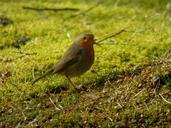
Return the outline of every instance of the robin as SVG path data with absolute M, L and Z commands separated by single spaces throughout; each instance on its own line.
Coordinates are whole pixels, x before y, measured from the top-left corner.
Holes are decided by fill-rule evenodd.
M 90 33 L 84 33 L 77 37 L 77 38 L 65 53 L 63 57 L 61 58 L 57 64 L 56 64 L 41 76 L 35 79 L 33 79 L 32 84 L 33 84 L 39 80 L 50 74 L 60 74 L 66 76 L 66 77 L 73 86 L 74 86 L 70 78 L 72 77 L 79 76 L 86 72 L 88 70 L 89 70 L 92 65 L 94 61 L 94 49 L 93 45 L 95 44 L 94 35 Z

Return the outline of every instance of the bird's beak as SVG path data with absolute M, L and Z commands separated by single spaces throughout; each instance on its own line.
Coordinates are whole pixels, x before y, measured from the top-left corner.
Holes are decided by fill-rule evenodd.
M 97 39 L 94 39 L 93 44 L 98 45 L 96 46 L 101 46 L 97 41 Z
M 96 43 L 97 39 L 94 39 L 93 42 L 93 44 L 98 44 Z

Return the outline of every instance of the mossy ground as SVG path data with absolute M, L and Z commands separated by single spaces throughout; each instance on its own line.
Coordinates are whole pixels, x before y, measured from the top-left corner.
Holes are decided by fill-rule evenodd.
M 36 1 L 32 0 L 28 1 L 24 0 L 0 0 L 0 15 L 11 19 L 8 25 L 0 24 L 0 69 L 1 73 L 0 86 L 0 127 L 82 127 L 169 127 L 171 120 L 170 104 L 164 101 L 163 97 L 170 102 L 171 70 L 170 62 L 171 38 L 171 24 L 169 0 L 118 0 L 114 1 L 110 0 L 102 2 L 93 9 L 82 15 L 71 17 L 71 16 L 79 13 L 95 5 L 97 1 L 85 1 L 75 0 L 71 1 L 65 0 L 51 0 L 47 1 L 41 0 Z M 39 76 L 60 59 L 64 52 L 79 33 L 90 31 L 99 39 L 104 36 L 111 33 L 116 32 L 129 25 L 128 31 L 114 38 L 109 39 L 105 41 L 102 47 L 95 46 L 95 62 L 90 71 L 79 77 L 72 79 L 78 85 L 83 84 L 84 89 L 80 92 L 70 91 L 70 87 L 67 80 L 62 75 L 50 76 L 40 81 L 34 85 L 29 84 L 34 76 Z M 80 12 L 71 12 L 67 11 L 59 12 L 41 12 L 23 9 L 22 6 L 60 8 L 68 7 L 79 8 Z

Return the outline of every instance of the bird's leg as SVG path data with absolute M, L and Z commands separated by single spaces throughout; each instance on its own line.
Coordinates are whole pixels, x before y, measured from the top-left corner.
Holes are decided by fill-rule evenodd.
M 67 75 L 66 77 L 71 85 L 72 85 L 73 88 L 76 89 L 76 86 L 75 85 Z

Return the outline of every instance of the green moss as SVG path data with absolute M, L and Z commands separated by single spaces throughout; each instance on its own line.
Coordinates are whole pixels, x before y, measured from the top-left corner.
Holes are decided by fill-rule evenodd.
M 167 99 L 169 99 L 167 95 L 170 89 L 170 70 L 168 65 L 162 67 L 152 67 L 144 71 L 140 72 L 140 76 L 134 76 L 136 74 L 134 70 L 138 67 L 144 65 L 148 61 L 157 60 L 170 53 L 171 37 L 171 29 L 169 20 L 169 16 L 163 16 L 169 0 L 122 0 L 116 1 L 108 0 L 101 3 L 92 10 L 83 15 L 70 18 L 71 15 L 79 14 L 81 12 L 40 12 L 22 9 L 23 6 L 58 8 L 69 7 L 78 8 L 82 11 L 94 6 L 95 2 L 90 0 L 86 1 L 75 0 L 71 1 L 66 0 L 57 2 L 53 0 L 46 1 L 42 0 L 37 1 L 13 0 L 1 0 L 0 5 L 0 15 L 6 16 L 13 22 L 7 26 L 0 25 L 0 72 L 6 70 L 11 74 L 7 78 L 3 79 L 4 83 L 0 83 L 0 120 L 2 127 L 13 127 L 18 126 L 29 127 L 33 126 L 56 127 L 62 126 L 67 127 L 85 127 L 124 127 L 128 126 L 132 127 L 139 126 L 154 127 L 156 123 L 160 127 L 164 127 L 168 125 L 169 106 L 162 102 L 160 98 L 153 94 L 156 82 L 151 78 L 157 78 L 160 82 L 160 92 Z M 30 82 L 33 78 L 39 76 L 43 73 L 59 60 L 72 42 L 80 33 L 87 31 L 92 32 L 98 40 L 106 35 L 117 31 L 130 24 L 127 32 L 121 34 L 114 38 L 104 41 L 102 47 L 95 46 L 95 61 L 91 69 L 83 75 L 72 79 L 76 85 L 85 84 L 88 90 L 79 93 L 72 91 L 68 91 L 71 87 L 65 77 L 59 75 L 49 76 L 41 80 L 34 85 L 31 85 Z M 109 97 L 104 97 L 96 103 L 93 99 L 92 93 L 98 96 L 103 94 L 101 88 L 104 84 L 108 85 L 110 92 L 108 93 Z M 56 111 L 53 104 L 48 100 L 51 95 L 54 102 L 57 107 L 62 106 L 61 111 Z M 127 74 L 131 74 L 135 77 L 128 78 Z M 27 36 L 27 40 L 23 40 L 23 36 Z M 140 95 L 134 96 L 141 91 Z M 121 78 L 121 84 L 118 78 Z M 91 105 L 95 102 L 94 106 Z

